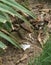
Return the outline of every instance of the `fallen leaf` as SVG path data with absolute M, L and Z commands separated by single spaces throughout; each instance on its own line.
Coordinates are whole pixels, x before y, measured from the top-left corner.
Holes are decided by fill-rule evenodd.
M 20 62 L 25 61 L 23 60 L 27 59 L 28 55 L 27 57 L 27 54 L 24 54 L 22 58 L 15 63 L 18 64 Z
M 23 29 L 31 33 L 32 31 L 31 27 L 26 24 L 27 23 L 22 23 L 21 26 Z

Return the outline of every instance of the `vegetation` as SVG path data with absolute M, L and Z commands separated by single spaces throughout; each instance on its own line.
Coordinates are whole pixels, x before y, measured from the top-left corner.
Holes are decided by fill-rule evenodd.
M 51 34 L 48 41 L 47 39 L 46 45 L 45 43 L 43 50 L 43 51 L 38 58 L 33 58 L 33 59 L 29 61 L 28 65 L 51 65 Z
M 14 0 L 0 0 L 0 48 L 1 52 L 3 48 L 4 51 L 7 47 L 7 46 L 4 41 L 3 43 L 3 40 L 5 40 L 9 42 L 9 43 L 13 45 L 17 48 L 21 49 L 20 43 L 11 32 L 13 29 L 14 31 L 14 27 L 11 19 L 10 16 L 17 18 L 26 23 L 28 26 L 33 27 L 34 25 L 36 33 L 40 35 L 42 34 L 42 31 L 40 29 L 43 29 L 43 32 L 46 33 L 47 33 L 47 29 L 46 24 L 48 24 L 48 22 L 45 18 L 44 20 L 45 22 L 42 21 L 42 23 L 40 19 L 40 18 L 42 18 L 44 17 L 40 17 L 39 19 L 37 19 L 37 17 L 37 16 L 28 9 L 27 6 L 24 5 L 27 5 L 28 1 L 27 3 L 28 0 L 24 0 L 25 2 L 25 4 L 20 4 Z M 41 36 L 37 37 L 40 44 L 41 43 L 42 44 L 42 42 L 46 44 L 45 45 L 41 47 L 43 47 L 43 50 L 39 57 L 31 59 L 28 63 L 28 65 L 51 65 L 51 33 L 49 36 L 49 39 L 45 39 L 44 37 L 45 41 L 43 40 L 41 40 Z M 27 20 L 26 16 L 30 16 L 33 20 L 34 22 L 35 20 L 34 24 L 32 21 L 31 24 L 28 19 Z M 45 17 L 46 14 L 43 13 L 45 12 L 41 12 L 45 15 L 42 15 Z M 39 20 L 40 20 L 40 25 L 39 22 L 39 21 L 37 23 L 37 20 Z M 30 38 L 31 40 L 31 37 L 29 34 Z M 39 28 L 37 27 L 39 26 Z M 39 32 L 40 30 L 40 34 Z M 33 23 L 33 26 L 32 24 Z M 47 36 L 48 38 L 48 35 Z
M 4 38 L 5 39 L 11 43 L 18 48 L 20 48 L 19 41 L 16 39 L 15 38 L 11 33 L 11 31 L 13 28 L 12 22 L 9 15 L 12 15 L 14 17 L 18 17 L 19 18 L 31 26 L 30 24 L 25 17 L 18 12 L 19 11 L 20 11 L 26 14 L 31 16 L 31 17 L 35 19 L 36 18 L 34 14 L 32 12 L 21 5 L 14 0 L 0 0 L 0 38 Z M 0 39 L 0 48 L 6 49 L 5 48 L 7 47 Z

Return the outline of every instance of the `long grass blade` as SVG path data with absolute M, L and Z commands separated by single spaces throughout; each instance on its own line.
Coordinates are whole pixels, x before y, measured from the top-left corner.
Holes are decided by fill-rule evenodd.
M 4 49 L 3 50 L 7 48 L 7 47 L 4 43 L 0 41 L 0 48 Z
M 16 8 L 21 11 L 29 15 L 35 19 L 36 19 L 36 15 L 24 7 L 18 3 L 14 0 L 0 0 L 3 2 L 11 6 Z
M 14 45 L 15 47 L 20 48 L 20 46 L 16 45 L 20 43 L 15 43 L 15 41 L 13 39 L 2 32 L 0 30 L 0 37 L 1 37 L 5 39 Z

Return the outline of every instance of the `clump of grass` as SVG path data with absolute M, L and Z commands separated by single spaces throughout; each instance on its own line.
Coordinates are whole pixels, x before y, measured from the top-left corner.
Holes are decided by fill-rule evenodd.
M 30 27 L 31 25 L 25 17 L 18 12 L 16 11 L 20 11 L 30 16 L 35 19 L 36 18 L 32 12 L 20 4 L 18 3 L 14 0 L 0 0 L 0 38 L 2 38 L 6 40 L 16 47 L 19 48 L 20 48 L 19 42 L 11 33 L 12 28 L 13 30 L 12 26 L 13 28 L 12 22 L 9 15 L 13 15 L 11 16 L 18 18 L 22 20 L 26 23 L 29 24 Z M 0 48 L 4 49 L 3 48 L 5 49 L 6 46 L 0 39 Z
M 37 58 L 34 58 L 29 61 L 28 64 L 29 65 L 51 65 L 51 34 L 49 38 L 44 46 L 42 54 L 39 54 L 41 55 Z

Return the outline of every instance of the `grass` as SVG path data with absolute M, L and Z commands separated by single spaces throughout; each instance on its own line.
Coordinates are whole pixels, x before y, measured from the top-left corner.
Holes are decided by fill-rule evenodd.
M 30 26 L 31 26 L 31 25 L 27 19 L 21 14 L 17 11 L 20 11 L 30 16 L 35 19 L 36 19 L 35 13 L 34 15 L 30 10 L 29 10 L 20 4 L 18 3 L 14 0 L 0 0 L 0 38 L 3 38 L 10 42 L 11 44 L 18 48 L 20 48 L 19 41 L 11 34 L 12 26 L 13 28 L 12 22 L 9 15 L 13 16 L 14 17 L 18 18 L 22 20 L 27 24 Z M 0 48 L 3 48 L 1 49 L 5 48 L 6 43 L 5 45 L 0 39 Z M 1 46 L 4 45 L 3 47 Z
M 29 65 L 51 65 L 51 34 L 45 45 L 44 46 L 43 51 L 38 58 L 34 58 L 29 61 L 28 64 Z

